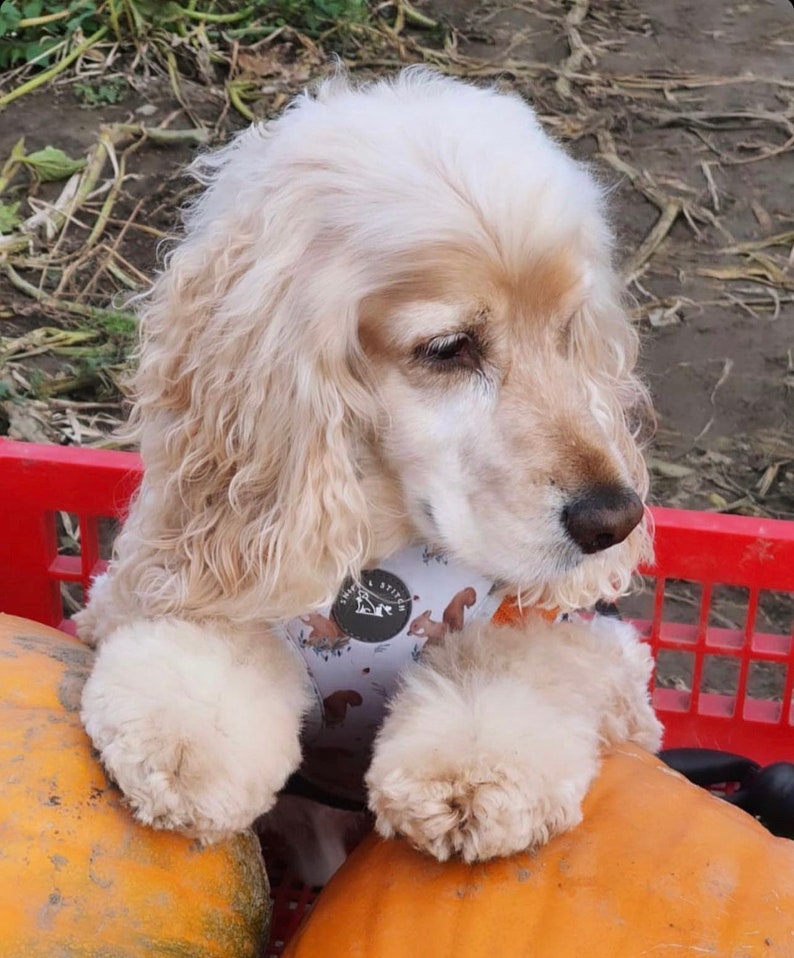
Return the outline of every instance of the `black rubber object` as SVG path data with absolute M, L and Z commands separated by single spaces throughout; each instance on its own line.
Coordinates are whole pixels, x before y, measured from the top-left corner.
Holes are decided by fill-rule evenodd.
M 748 758 L 716 750 L 696 748 L 679 748 L 660 751 L 659 757 L 670 767 L 682 774 L 694 784 L 705 787 L 724 785 L 738 786 L 735 790 L 725 793 L 722 797 L 755 817 L 776 836 L 794 839 L 794 763 L 783 761 L 762 768 L 759 764 Z

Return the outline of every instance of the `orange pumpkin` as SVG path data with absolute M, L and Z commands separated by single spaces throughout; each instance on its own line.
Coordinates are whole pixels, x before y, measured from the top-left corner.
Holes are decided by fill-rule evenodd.
M 112 958 L 143 958 L 147 956 L 242 958 L 262 955 L 266 937 L 269 901 L 267 882 L 258 843 L 251 832 L 224 844 L 201 849 L 187 838 L 138 825 L 124 806 L 120 792 L 107 781 L 78 719 L 80 692 L 91 664 L 92 650 L 63 633 L 20 618 L 0 614 L 0 920 L 0 952 L 4 958 Z
M 750 816 L 691 784 L 650 755 L 634 747 L 625 747 L 605 759 L 602 772 L 585 801 L 583 824 L 538 851 L 471 867 L 459 862 L 439 863 L 399 841 L 383 841 L 373 836 L 360 846 L 321 894 L 314 909 L 284 955 L 288 958 L 576 958 L 794 958 L 794 842 L 773 837 Z

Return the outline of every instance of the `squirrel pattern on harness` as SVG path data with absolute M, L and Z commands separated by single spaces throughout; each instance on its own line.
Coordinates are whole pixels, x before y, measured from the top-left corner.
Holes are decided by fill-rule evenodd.
M 302 659 L 311 679 L 314 702 L 304 724 L 302 777 L 316 787 L 346 801 L 364 801 L 364 776 L 370 760 L 373 741 L 385 715 L 387 702 L 397 689 L 399 674 L 406 665 L 417 660 L 426 645 L 442 641 L 447 634 L 459 631 L 471 620 L 484 617 L 495 622 L 514 622 L 521 614 L 513 599 L 505 599 L 493 582 L 425 546 L 413 546 L 395 553 L 372 570 L 364 570 L 357 581 L 346 581 L 333 604 L 290 621 L 283 626 L 283 632 Z M 540 613 L 553 620 L 558 613 Z

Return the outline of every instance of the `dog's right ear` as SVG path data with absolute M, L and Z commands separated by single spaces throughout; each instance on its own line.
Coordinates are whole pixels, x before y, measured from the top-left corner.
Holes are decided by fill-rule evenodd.
M 273 169 L 264 132 L 255 129 L 200 164 L 209 187 L 188 214 L 186 236 L 170 256 L 142 310 L 139 364 L 130 381 L 135 426 L 146 468 L 145 480 L 118 543 L 117 574 L 153 614 L 219 615 L 233 619 L 276 619 L 301 614 L 329 599 L 347 574 L 358 570 L 369 546 L 366 499 L 356 467 L 355 442 L 374 413 L 371 392 L 364 386 L 363 363 L 357 336 L 357 289 L 343 258 L 344 241 L 320 229 L 306 171 Z

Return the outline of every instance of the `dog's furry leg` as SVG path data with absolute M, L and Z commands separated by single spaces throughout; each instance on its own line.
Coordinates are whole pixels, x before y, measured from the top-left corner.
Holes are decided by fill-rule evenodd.
M 246 827 L 273 805 L 277 792 L 300 762 L 299 733 L 301 718 L 308 704 L 303 665 L 281 639 L 271 634 L 245 635 L 211 624 L 198 624 L 178 619 L 138 620 L 115 629 L 100 644 L 95 666 L 83 692 L 82 719 L 108 771 L 126 795 L 138 820 L 156 827 L 179 829 L 206 841 L 214 841 Z
M 654 663 L 650 648 L 646 643 L 638 640 L 637 632 L 631 624 L 608 617 L 595 617 L 589 625 L 589 639 L 592 655 L 603 661 L 607 656 L 613 660 L 614 666 L 603 671 L 605 704 L 602 713 L 600 731 L 602 742 L 608 747 L 630 741 L 654 753 L 660 747 L 663 729 L 653 709 L 648 692 L 648 686 Z M 588 637 L 583 635 L 582 642 L 588 641 Z
M 524 630 L 473 625 L 428 652 L 425 660 L 409 670 L 376 743 L 368 783 L 377 830 L 385 836 L 400 834 L 441 860 L 457 854 L 469 862 L 504 855 L 546 842 L 553 834 L 571 828 L 581 820 L 581 802 L 598 769 L 601 745 L 635 737 L 648 747 L 658 745 L 659 727 L 648 704 L 649 658 L 632 636 L 597 635 L 587 624 L 575 622 L 549 626 L 539 622 Z
M 111 634 L 119 627 L 141 617 L 140 609 L 131 608 L 126 605 L 114 587 L 114 583 L 110 574 L 104 573 L 93 579 L 90 590 L 90 599 L 86 606 L 74 615 L 73 621 L 77 628 L 78 637 L 87 645 L 97 647 L 105 637 Z

